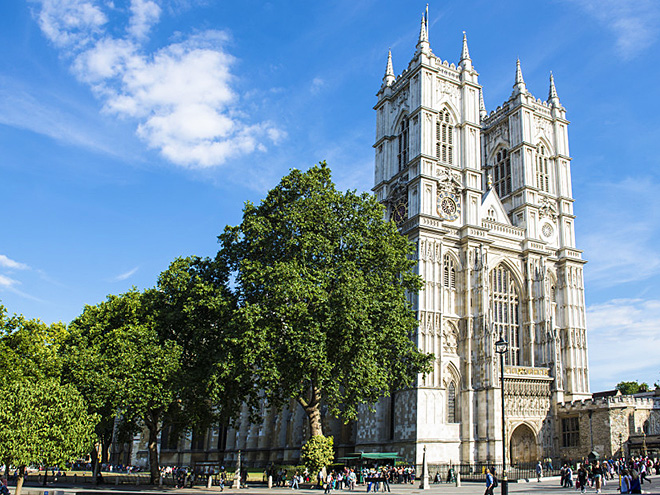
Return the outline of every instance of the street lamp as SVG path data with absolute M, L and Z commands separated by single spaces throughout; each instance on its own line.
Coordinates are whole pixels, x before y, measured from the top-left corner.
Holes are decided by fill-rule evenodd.
M 502 448 L 503 452 L 502 467 L 501 494 L 504 495 L 508 495 L 508 482 L 506 472 L 506 437 L 505 414 L 504 383 L 504 356 L 508 349 L 509 345 L 502 335 L 499 340 L 495 344 L 495 350 L 500 356 L 501 386 L 502 431 Z

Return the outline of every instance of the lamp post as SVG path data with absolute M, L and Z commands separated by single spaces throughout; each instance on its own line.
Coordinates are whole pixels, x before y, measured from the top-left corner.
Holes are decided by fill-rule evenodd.
M 501 386 L 502 431 L 502 452 L 503 450 L 502 467 L 501 494 L 504 495 L 508 495 L 508 482 L 506 472 L 506 433 L 505 410 L 504 387 L 504 356 L 508 349 L 509 345 L 502 335 L 499 340 L 495 344 L 495 350 L 500 356 Z

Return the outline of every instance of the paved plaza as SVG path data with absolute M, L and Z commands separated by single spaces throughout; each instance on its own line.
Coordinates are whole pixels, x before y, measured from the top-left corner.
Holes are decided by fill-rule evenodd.
M 62 487 L 48 487 L 48 495 L 133 495 L 138 492 L 144 495 L 156 494 L 181 495 L 214 495 L 222 493 L 226 495 L 285 495 L 295 492 L 288 488 L 271 488 L 256 486 L 236 490 L 227 488 L 222 492 L 216 487 L 211 489 L 201 488 L 184 489 L 164 488 L 160 489 L 141 486 L 112 488 L 114 487 Z M 458 487 L 452 484 L 445 484 L 433 485 L 427 490 L 420 490 L 418 484 L 412 485 L 392 485 L 391 493 L 397 495 L 415 495 L 423 493 L 427 495 L 483 495 L 486 486 L 482 483 L 467 482 Z M 546 479 L 539 483 L 535 481 L 519 483 L 510 483 L 508 492 L 517 494 L 532 493 L 550 493 L 571 495 L 581 493 L 573 488 L 561 488 L 558 479 Z M 660 495 L 660 478 L 656 478 L 655 483 L 643 485 L 643 493 Z M 346 490 L 333 490 L 332 495 L 348 495 L 353 493 L 366 493 L 366 486 L 361 486 L 354 492 Z M 301 489 L 294 491 L 300 495 L 322 495 L 324 491 L 317 489 Z M 44 495 L 44 488 L 28 487 L 24 489 L 24 495 Z M 618 481 L 609 482 L 602 493 L 618 493 Z M 589 488 L 586 493 L 596 493 L 595 489 Z M 502 493 L 499 487 L 495 491 L 495 495 Z

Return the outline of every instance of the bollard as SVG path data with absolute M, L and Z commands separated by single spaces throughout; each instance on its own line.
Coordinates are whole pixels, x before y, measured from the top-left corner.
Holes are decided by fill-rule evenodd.
M 115 476 L 115 486 L 118 486 L 119 484 L 119 476 L 117 476 L 119 475 Z
M 213 482 L 212 475 L 208 475 L 207 484 L 207 489 L 208 489 L 212 488 Z
M 163 485 L 163 478 L 162 473 L 159 477 L 159 487 L 162 487 Z
M 457 487 L 461 487 L 460 472 L 457 472 L 456 475 L 456 481 L 455 486 Z
M 268 478 L 268 488 L 271 489 L 273 485 L 273 479 L 272 475 L 269 475 Z

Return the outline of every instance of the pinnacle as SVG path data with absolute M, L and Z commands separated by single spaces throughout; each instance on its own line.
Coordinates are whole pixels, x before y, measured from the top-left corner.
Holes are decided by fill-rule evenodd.
M 525 84 L 522 74 L 520 60 L 518 57 L 516 65 L 516 73 L 515 84 Z
M 386 75 L 394 75 L 392 60 L 391 50 L 392 49 L 388 50 L 388 57 L 386 69 Z
M 523 77 L 521 69 L 520 59 L 518 57 L 516 65 L 516 71 L 515 82 L 513 86 L 514 90 L 513 93 L 514 95 L 523 93 L 527 93 L 527 89 Z
M 461 58 L 459 62 L 461 62 L 464 60 L 470 60 L 470 58 L 467 41 L 466 33 L 467 32 L 463 31 L 463 38 L 462 49 Z
M 425 17 L 426 16 L 422 15 L 421 22 L 419 38 L 418 42 L 420 43 L 424 42 L 428 42 L 427 22 Z
M 557 100 L 559 99 L 556 89 L 552 72 L 550 72 L 550 85 L 549 92 L 548 101 Z
M 391 48 L 388 52 L 388 57 L 385 74 L 383 78 L 385 85 L 389 86 L 395 81 L 395 77 L 393 69 L 391 50 Z

